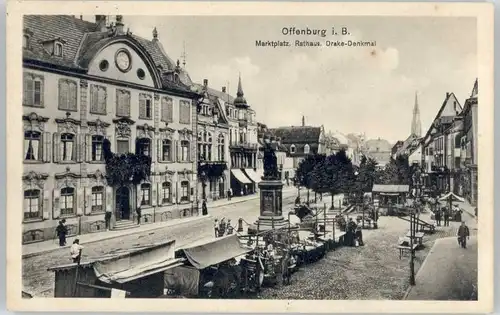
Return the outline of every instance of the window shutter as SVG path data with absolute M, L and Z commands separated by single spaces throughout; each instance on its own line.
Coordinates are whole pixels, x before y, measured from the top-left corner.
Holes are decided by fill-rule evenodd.
M 171 98 L 167 103 L 167 121 L 169 122 L 173 122 L 173 101 Z
M 40 80 L 40 106 L 44 106 L 44 80 L 42 77 Z M 33 88 L 34 90 L 34 87 Z
M 113 207 L 113 202 L 112 187 L 110 186 L 106 186 L 106 194 L 105 198 L 106 204 L 106 211 L 113 212 L 112 205 Z
M 161 134 L 157 140 L 157 157 L 159 162 L 163 161 L 163 146 L 162 139 L 163 141 Z
M 91 112 L 100 112 L 99 109 L 99 90 L 97 86 L 93 85 L 91 85 L 90 98 L 90 108 Z
M 67 109 L 68 93 L 68 86 L 66 82 L 62 80 L 60 81 L 59 82 L 59 109 Z
M 69 108 L 73 110 L 77 110 L 77 87 L 76 83 L 73 82 L 69 84 Z
M 156 162 L 157 152 L 158 148 L 157 150 L 156 142 L 154 138 L 151 138 L 150 141 L 150 154 L 152 162 L 152 170 L 154 166 L 154 162 Z
M 50 219 L 50 213 L 49 215 L 50 209 L 49 210 L 50 191 L 48 190 L 44 190 L 43 193 L 42 209 L 43 213 L 43 219 L 46 220 Z
M 151 186 L 151 202 L 152 206 L 156 206 L 157 202 L 157 185 L 156 183 L 152 183 Z
M 182 157 L 180 153 L 180 141 L 176 140 L 175 142 L 176 154 L 176 161 L 179 162 L 180 162 Z
M 139 116 L 143 118 L 147 117 L 146 116 L 146 100 L 143 95 L 139 96 Z
M 34 103 L 34 81 L 31 75 L 25 74 L 24 79 L 24 104 L 31 105 L 35 104 Z
M 82 134 L 77 134 L 76 139 L 75 146 L 76 144 L 76 161 L 78 162 L 82 162 L 83 157 L 84 153 L 84 143 L 83 138 L 84 140 L 84 135 Z
M 194 141 L 190 141 L 188 147 L 188 152 L 190 160 L 190 162 L 195 162 L 196 158 L 196 144 L 192 145 L 193 142 L 194 144 Z
M 76 214 L 79 215 L 83 215 L 84 211 L 85 203 L 84 204 L 85 198 L 84 193 L 84 189 L 83 187 L 79 187 L 76 191 L 77 195 L 76 197 L 77 202 L 76 207 Z
M 92 194 L 92 189 L 90 188 L 85 188 L 84 190 L 85 206 L 84 210 L 84 214 L 87 215 L 91 214 L 92 206 L 91 200 Z
M 56 132 L 57 133 L 53 133 L 53 162 L 55 163 L 59 162 L 61 157 L 60 154 L 60 140 L 61 134 Z
M 86 134 L 85 137 L 85 144 L 83 144 L 84 146 L 85 156 L 85 160 L 88 162 L 92 161 L 92 135 L 88 134 Z
M 53 208 L 53 219 L 56 219 L 60 217 L 60 190 L 58 189 L 54 189 L 53 192 L 53 200 L 52 204 Z
M 142 198 L 142 193 L 140 188 L 141 186 L 140 184 L 135 187 L 137 187 L 136 191 L 137 191 L 137 206 L 138 208 L 141 204 Z
M 46 162 L 50 162 L 51 160 L 51 139 L 50 132 L 44 132 L 43 135 L 43 144 L 42 148 L 43 152 L 43 161 Z
M 167 118 L 167 99 L 164 97 L 162 97 L 161 100 L 161 121 L 168 121 Z

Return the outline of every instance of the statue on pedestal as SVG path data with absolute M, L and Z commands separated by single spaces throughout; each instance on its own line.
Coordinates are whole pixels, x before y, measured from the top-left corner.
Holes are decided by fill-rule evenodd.
M 280 180 L 280 176 L 278 170 L 277 162 L 277 158 L 275 152 L 270 143 L 266 143 L 264 147 L 263 165 L 264 171 L 264 175 L 262 179 L 267 180 Z

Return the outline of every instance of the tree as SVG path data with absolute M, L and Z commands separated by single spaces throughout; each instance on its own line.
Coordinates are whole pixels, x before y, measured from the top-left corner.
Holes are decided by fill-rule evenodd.
M 310 154 L 312 155 L 307 155 L 305 159 L 300 162 L 296 171 L 296 176 L 297 180 L 296 183 L 297 187 L 303 186 L 307 188 L 308 190 L 307 200 L 309 200 L 309 191 L 311 188 L 313 172 L 316 165 L 320 164 L 326 157 L 324 154 Z
M 364 193 L 371 192 L 377 177 L 377 171 L 376 167 L 377 163 L 373 158 L 368 158 L 363 155 L 360 165 L 358 169 L 358 173 L 354 182 L 354 189 L 353 189 L 356 201 L 357 202 L 361 202 L 363 199 Z

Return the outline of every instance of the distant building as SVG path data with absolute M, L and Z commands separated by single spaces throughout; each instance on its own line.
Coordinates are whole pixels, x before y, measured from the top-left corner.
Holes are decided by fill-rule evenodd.
M 388 141 L 384 139 L 379 138 L 377 139 L 370 139 L 365 142 L 365 155 L 372 158 L 377 161 L 379 167 L 383 167 L 390 162 L 392 149 L 392 145 Z
M 293 158 L 288 155 L 288 151 L 286 146 L 281 143 L 281 138 L 277 137 L 268 129 L 266 125 L 258 123 L 258 127 L 259 153 L 257 163 L 257 168 L 256 170 L 260 177 L 263 175 L 263 150 L 266 143 L 270 143 L 275 152 L 277 159 L 278 168 L 282 181 L 286 184 L 292 185 L 292 179 L 295 175 L 295 170 L 293 166 Z
M 325 139 L 325 132 L 323 126 L 306 126 L 304 117 L 302 120 L 302 126 L 296 126 L 273 128 L 269 129 L 272 134 L 281 139 L 281 143 L 286 147 L 289 156 L 293 158 L 293 168 L 296 169 L 301 161 L 309 154 L 326 154 L 327 150 Z

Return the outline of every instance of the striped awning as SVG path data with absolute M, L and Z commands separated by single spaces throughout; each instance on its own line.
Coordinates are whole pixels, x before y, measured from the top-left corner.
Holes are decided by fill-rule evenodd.
M 245 184 L 250 184 L 253 182 L 241 171 L 243 170 L 237 169 L 232 169 L 231 172 L 233 175 L 240 183 Z
M 253 182 L 258 183 L 262 180 L 261 179 L 257 173 L 252 169 L 244 169 L 245 174 L 250 178 Z

